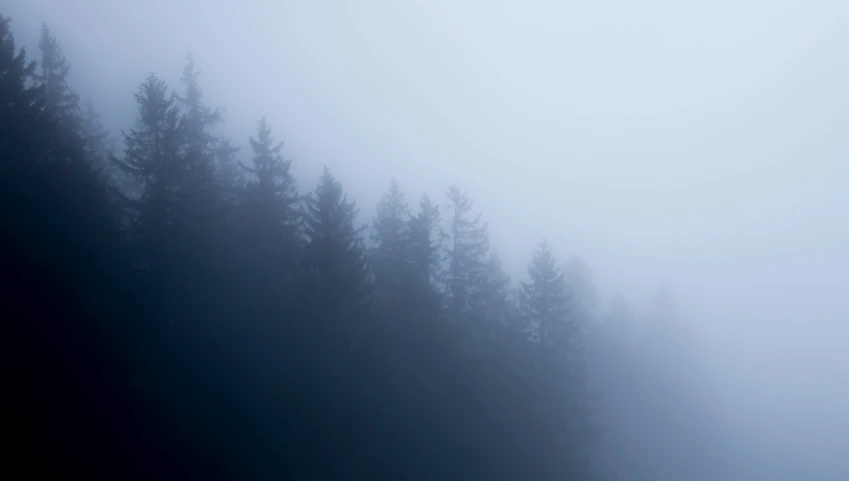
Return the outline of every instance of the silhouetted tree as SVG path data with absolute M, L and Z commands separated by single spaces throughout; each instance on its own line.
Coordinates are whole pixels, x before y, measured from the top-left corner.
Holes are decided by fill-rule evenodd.
M 70 71 L 70 65 L 63 53 L 59 41 L 51 34 L 47 25 L 42 25 L 39 46 L 41 53 L 41 73 L 35 77 L 44 86 L 45 106 L 50 115 L 54 115 L 58 120 L 62 129 L 66 129 L 70 132 L 81 133 L 81 113 L 78 96 L 70 87 L 68 83 L 68 75 Z
M 442 234 L 439 223 L 440 215 L 438 206 L 431 201 L 427 195 L 423 195 L 419 203 L 419 209 L 415 216 L 409 219 L 407 228 L 409 236 L 409 260 L 412 270 L 411 287 L 414 297 L 412 307 L 417 314 L 426 318 L 435 319 L 440 309 L 442 302 L 440 291 L 442 279 L 441 265 L 442 253 Z
M 393 317 L 408 314 L 413 302 L 412 296 L 414 288 L 411 253 L 410 213 L 408 204 L 396 181 L 392 179 L 388 190 L 377 205 L 377 213 L 372 226 L 371 236 L 373 241 L 373 246 L 370 251 L 370 264 L 374 277 L 374 289 L 377 306 L 385 316 Z
M 365 254 L 365 249 L 361 235 L 364 227 L 356 227 L 356 217 L 358 210 L 353 202 L 347 200 L 340 183 L 334 179 L 326 167 L 314 192 L 307 198 L 304 227 L 307 240 L 304 262 L 311 273 L 315 284 L 315 306 L 321 314 L 323 322 L 332 324 L 352 322 L 361 319 L 371 300 L 371 289 Z
M 138 245 L 146 251 L 140 253 L 143 263 L 151 267 L 161 263 L 171 238 L 175 235 L 176 212 L 180 209 L 180 192 L 182 177 L 179 160 L 182 138 L 182 134 L 179 124 L 179 109 L 175 104 L 164 81 L 151 74 L 140 86 L 135 98 L 139 109 L 139 123 L 137 128 L 123 133 L 125 147 L 123 157 L 114 159 L 121 171 L 136 180 L 141 186 L 141 195 L 134 203 L 133 235 Z
M 575 319 L 570 317 L 570 303 L 571 299 L 563 272 L 552 252 L 549 244 L 545 241 L 541 241 L 536 247 L 531 262 L 528 267 L 529 281 L 521 283 L 520 296 L 522 310 L 528 324 L 533 330 L 533 337 L 545 346 L 549 346 L 563 341 L 564 336 L 571 336 L 576 332 Z
M 471 213 L 473 202 L 466 192 L 453 185 L 448 192 L 450 216 L 445 246 L 445 255 L 447 263 L 446 280 L 446 300 L 449 312 L 454 320 L 461 320 L 468 317 L 479 304 L 480 296 L 486 281 L 485 273 L 489 243 L 486 223 L 482 223 L 480 214 L 475 215 Z

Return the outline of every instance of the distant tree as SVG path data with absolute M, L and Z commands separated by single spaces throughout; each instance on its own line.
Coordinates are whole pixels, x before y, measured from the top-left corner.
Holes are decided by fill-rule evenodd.
M 440 227 L 440 214 L 438 206 L 432 202 L 427 195 L 423 195 L 419 203 L 419 210 L 408 222 L 407 228 L 409 236 L 409 259 L 412 271 L 412 290 L 414 294 L 414 311 L 420 316 L 431 319 L 435 319 L 442 303 L 440 288 L 442 280 L 441 264 L 442 254 L 442 233 Z
M 249 139 L 253 154 L 252 167 L 242 167 L 252 175 L 246 186 L 244 204 L 240 210 L 242 217 L 241 221 L 246 237 L 246 258 L 250 259 L 255 273 L 265 272 L 261 282 L 272 282 L 266 287 L 281 291 L 294 282 L 302 244 L 302 239 L 300 198 L 295 181 L 290 172 L 290 162 L 281 156 L 282 144 L 275 144 L 269 127 L 264 118 L 258 122 L 257 136 Z
M 42 25 L 39 46 L 41 53 L 41 73 L 36 77 L 40 84 L 44 86 L 45 108 L 58 119 L 62 128 L 80 135 L 82 126 L 81 120 L 82 116 L 78 96 L 70 87 L 68 83 L 68 77 L 70 70 L 70 65 L 63 53 L 59 42 L 51 33 L 47 25 Z
M 412 260 L 410 256 L 411 241 L 409 205 L 394 178 L 390 183 L 389 189 L 383 196 L 377 207 L 377 213 L 372 226 L 371 234 L 373 245 L 370 251 L 370 263 L 374 277 L 374 287 L 377 306 L 388 316 L 409 315 L 412 302 Z
M 314 307 L 327 323 L 343 323 L 362 318 L 368 307 L 371 297 L 371 290 L 365 249 L 361 233 L 365 228 L 356 226 L 356 217 L 358 210 L 353 202 L 347 200 L 340 183 L 334 179 L 326 167 L 314 192 L 307 198 L 304 225 L 307 242 L 304 261 L 305 265 L 312 275 L 314 286 Z
M 284 160 L 281 154 L 283 143 L 275 144 L 269 127 L 264 118 L 258 122 L 257 138 L 249 138 L 253 155 L 253 168 L 246 169 L 256 177 L 249 184 L 250 198 L 259 208 L 263 208 L 267 211 L 269 225 L 279 226 L 283 231 L 284 241 L 289 243 L 291 248 L 294 248 L 299 234 L 299 224 L 301 212 L 299 206 L 300 199 L 294 179 L 290 171 L 291 160 Z
M 552 252 L 549 244 L 545 241 L 540 241 L 535 248 L 531 262 L 528 267 L 529 281 L 521 283 L 520 296 L 522 311 L 529 325 L 534 331 L 534 337 L 545 346 L 564 342 L 576 332 L 575 320 L 570 314 L 571 295 L 562 270 Z
M 179 160 L 182 138 L 179 109 L 172 98 L 164 81 L 151 74 L 144 80 L 135 96 L 139 111 L 139 123 L 137 128 L 123 133 L 125 147 L 123 157 L 114 159 L 120 170 L 141 184 L 141 195 L 133 204 L 134 219 L 133 224 L 134 237 L 148 251 L 145 256 L 148 262 L 153 262 L 166 251 L 169 240 L 174 234 L 175 216 L 180 207 L 179 191 L 183 181 Z
M 199 72 L 196 68 L 193 57 L 189 54 L 181 79 L 184 86 L 184 94 L 175 96 L 182 107 L 182 114 L 180 118 L 180 129 L 182 136 L 182 142 L 179 163 L 183 181 L 179 191 L 183 199 L 183 224 L 194 233 L 189 234 L 200 242 L 203 238 L 208 238 L 220 229 L 218 213 L 221 199 L 216 175 L 215 160 L 219 139 L 212 132 L 212 128 L 222 121 L 221 113 L 205 104 L 203 100 L 203 92 L 198 83 Z
M 473 202 L 466 192 L 462 191 L 457 186 L 452 186 L 447 193 L 449 201 L 448 207 L 450 214 L 445 246 L 445 255 L 447 266 L 445 282 L 447 308 L 450 316 L 455 320 L 467 319 L 476 307 L 480 306 L 479 300 L 486 282 L 486 266 L 489 249 L 488 228 L 487 224 L 481 221 L 481 214 L 472 215 Z

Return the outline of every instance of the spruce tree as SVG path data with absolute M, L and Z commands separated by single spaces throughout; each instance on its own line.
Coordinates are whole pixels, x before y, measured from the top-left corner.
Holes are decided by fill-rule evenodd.
M 41 53 L 41 72 L 37 77 L 38 81 L 44 86 L 45 106 L 50 113 L 58 118 L 62 126 L 76 132 L 80 127 L 81 114 L 78 95 L 71 89 L 68 83 L 68 77 L 70 70 L 70 65 L 63 53 L 59 41 L 51 34 L 47 25 L 42 25 L 39 46 Z
M 179 109 L 169 92 L 166 83 L 152 74 L 144 80 L 135 96 L 139 111 L 138 127 L 122 133 L 125 146 L 123 157 L 113 159 L 121 171 L 139 183 L 141 187 L 141 194 L 137 200 L 132 200 L 133 232 L 138 244 L 143 250 L 142 256 L 145 263 L 157 264 L 168 250 L 168 244 L 175 234 L 176 214 L 181 208 L 180 190 L 184 179 L 179 160 L 182 138 L 180 126 Z
M 407 229 L 409 236 L 409 260 L 411 264 L 412 276 L 410 280 L 414 298 L 413 302 L 414 310 L 417 314 L 425 318 L 434 319 L 439 311 L 442 301 L 439 290 L 441 281 L 442 235 L 439 223 L 440 219 L 439 208 L 427 195 L 423 195 L 419 203 L 419 211 L 409 220 Z
M 408 204 L 395 179 L 390 182 L 389 189 L 383 196 L 377 207 L 377 213 L 373 223 L 371 235 L 373 243 L 370 253 L 370 263 L 374 277 L 374 288 L 377 305 L 385 315 L 398 316 L 402 314 L 409 315 L 412 302 L 412 264 L 410 256 L 410 216 Z
M 257 136 L 249 139 L 253 155 L 253 168 L 242 166 L 252 177 L 246 184 L 244 205 L 240 208 L 247 250 L 246 255 L 258 273 L 263 271 L 262 281 L 272 283 L 269 287 L 281 290 L 290 288 L 296 277 L 296 269 L 302 242 L 300 197 L 290 170 L 291 162 L 281 157 L 282 143 L 275 143 L 269 127 L 263 117 L 258 123 Z
M 571 457 L 572 466 L 579 478 L 586 476 L 589 468 L 585 457 L 591 453 L 591 446 L 598 431 L 593 416 L 593 398 L 589 395 L 586 383 L 585 362 L 581 356 L 582 340 L 577 321 L 571 308 L 570 291 L 563 270 L 558 264 L 547 242 L 541 241 L 536 247 L 528 271 L 529 280 L 521 284 L 521 298 L 523 313 L 537 332 L 536 337 L 542 348 L 536 367 L 549 387 L 561 399 L 562 405 L 560 410 L 563 446 Z
M 313 307 L 325 323 L 336 324 L 363 318 L 371 298 L 371 292 L 364 245 L 361 234 L 365 227 L 356 227 L 356 217 L 358 210 L 353 202 L 348 200 L 340 184 L 325 167 L 315 190 L 307 199 L 304 226 L 307 242 L 305 250 L 304 264 L 311 274 L 314 284 L 313 297 Z
M 301 213 L 299 206 L 300 199 L 294 179 L 290 171 L 291 161 L 283 158 L 281 151 L 283 146 L 282 142 L 275 145 L 270 129 L 264 117 L 258 122 L 257 137 L 249 139 L 253 155 L 253 168 L 245 169 L 256 177 L 249 182 L 250 199 L 257 207 L 265 210 L 269 225 L 280 228 L 285 239 L 281 240 L 288 243 L 293 249 L 298 234 L 298 227 Z
M 473 203 L 468 194 L 457 187 L 452 185 L 447 194 L 449 201 L 448 207 L 450 215 L 445 247 L 445 256 L 447 263 L 446 280 L 446 299 L 448 312 L 454 320 L 468 319 L 480 305 L 479 300 L 486 281 L 486 266 L 489 247 L 487 224 L 481 221 L 481 214 L 472 214 Z
M 180 188 L 183 210 L 183 225 L 193 232 L 189 234 L 198 242 L 210 237 L 217 231 L 218 210 L 221 198 L 217 189 L 218 185 L 215 169 L 215 155 L 219 140 L 210 130 L 222 120 L 221 113 L 205 104 L 203 100 L 203 92 L 198 83 L 199 72 L 196 68 L 193 57 L 189 54 L 181 79 L 184 86 L 184 94 L 176 96 L 182 108 L 180 127 L 182 138 L 180 161 L 183 182 Z
M 569 316 L 570 297 L 563 272 L 552 252 L 549 244 L 543 240 L 537 244 L 531 261 L 528 267 L 529 280 L 521 283 L 520 292 L 521 307 L 528 324 L 534 331 L 534 338 L 544 345 L 549 346 L 556 342 L 561 341 L 564 335 L 571 335 L 575 330 L 574 320 Z

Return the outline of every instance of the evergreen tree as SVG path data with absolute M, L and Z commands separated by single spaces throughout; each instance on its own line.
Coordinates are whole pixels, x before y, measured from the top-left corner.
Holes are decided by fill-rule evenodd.
M 415 312 L 427 318 L 434 319 L 441 305 L 441 298 L 439 292 L 441 277 L 442 236 L 439 224 L 440 220 L 439 207 L 431 201 L 427 195 L 423 195 L 419 203 L 419 210 L 417 214 L 409 219 L 407 228 L 409 236 L 409 260 L 411 264 L 412 276 L 410 280 L 414 297 L 413 304 Z
M 179 161 L 182 137 L 179 121 L 179 109 L 170 95 L 165 82 L 150 74 L 140 86 L 135 98 L 139 109 L 139 126 L 123 133 L 125 148 L 123 158 L 114 160 L 123 172 L 139 182 L 142 191 L 139 199 L 134 202 L 134 231 L 136 239 L 146 248 L 146 261 L 156 263 L 156 257 L 161 257 L 166 250 L 167 244 L 174 234 L 175 214 L 180 207 L 179 190 L 183 181 Z
M 543 240 L 537 244 L 530 264 L 528 268 L 529 281 L 521 283 L 520 292 L 521 306 L 528 324 L 534 331 L 534 337 L 542 344 L 547 346 L 564 341 L 563 336 L 571 336 L 575 331 L 574 319 L 569 316 L 570 296 L 563 272 L 552 252 L 549 244 Z
M 392 179 L 389 189 L 383 196 L 377 207 L 377 213 L 372 226 L 372 233 L 373 246 L 370 253 L 370 263 L 374 277 L 374 289 L 378 307 L 382 309 L 386 315 L 397 316 L 401 314 L 409 315 L 412 302 L 412 261 L 410 257 L 410 216 L 408 204 L 396 181 Z
M 453 185 L 448 192 L 450 217 L 445 247 L 445 256 L 447 261 L 446 284 L 446 299 L 448 311 L 454 320 L 468 319 L 475 309 L 480 306 L 480 297 L 486 282 L 486 266 L 489 249 L 488 230 L 487 224 L 481 221 L 481 215 L 471 214 L 473 203 L 468 194 Z
M 59 41 L 51 34 L 47 25 L 42 25 L 39 46 L 41 53 L 41 73 L 35 78 L 44 86 L 45 108 L 58 119 L 62 128 L 78 134 L 82 133 L 81 117 L 82 117 L 78 96 L 70 87 L 68 83 L 68 77 L 70 70 L 70 65 L 63 53 Z
M 363 316 L 371 297 L 369 275 L 367 268 L 364 244 L 361 235 L 364 227 L 356 227 L 356 217 L 358 210 L 353 202 L 347 200 L 340 183 L 335 181 L 326 166 L 315 190 L 307 199 L 304 225 L 307 242 L 304 262 L 314 278 L 314 306 L 327 323 L 340 323 Z
M 179 123 L 183 141 L 181 146 L 180 165 L 183 180 L 180 190 L 183 208 L 183 224 L 192 231 L 191 237 L 199 241 L 218 231 L 217 225 L 220 196 L 217 188 L 218 184 L 215 169 L 215 156 L 218 145 L 218 139 L 210 130 L 223 120 L 219 110 L 212 109 L 203 102 L 203 92 L 197 83 L 200 72 L 196 70 L 194 58 L 189 54 L 181 79 L 185 89 L 183 95 L 176 97 L 184 109 Z
M 573 467 L 581 478 L 588 476 L 589 466 L 587 456 L 592 452 L 590 448 L 597 431 L 593 417 L 593 402 L 586 385 L 585 363 L 580 354 L 582 346 L 581 333 L 570 300 L 571 294 L 564 272 L 558 264 L 547 242 L 541 241 L 536 247 L 528 269 L 529 281 L 521 283 L 521 296 L 523 311 L 530 324 L 537 329 L 537 338 L 544 350 L 542 360 L 538 365 L 551 389 L 555 390 L 563 402 L 561 410 L 564 446 L 572 459 Z
M 258 122 L 257 138 L 249 138 L 253 155 L 253 168 L 242 167 L 254 177 L 246 184 L 245 203 L 240 210 L 247 248 L 246 261 L 251 262 L 255 272 L 265 272 L 259 283 L 272 283 L 264 287 L 279 291 L 290 288 L 296 277 L 296 268 L 302 243 L 300 197 L 290 170 L 290 162 L 281 156 L 282 144 L 275 144 L 269 127 L 264 118 Z
M 284 241 L 288 243 L 290 248 L 294 248 L 298 233 L 298 226 L 300 219 L 299 203 L 300 199 L 294 179 L 290 172 L 291 161 L 283 159 L 281 152 L 283 143 L 275 144 L 270 129 L 263 117 L 258 123 L 257 138 L 249 138 L 253 154 L 253 168 L 245 168 L 256 177 L 249 183 L 250 197 L 257 207 L 266 211 L 269 225 L 278 226 L 283 230 Z

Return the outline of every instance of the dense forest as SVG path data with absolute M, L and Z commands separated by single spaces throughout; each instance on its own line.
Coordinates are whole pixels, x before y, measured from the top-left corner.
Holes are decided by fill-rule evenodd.
M 245 152 L 220 134 L 224 115 L 205 103 L 197 66 L 189 55 L 179 86 L 170 86 L 154 74 L 141 80 L 136 93 L 137 123 L 124 131 L 100 124 L 95 106 L 81 101 L 68 81 L 70 65 L 57 39 L 44 26 L 36 55 L 15 46 L 10 18 L 0 23 L 0 177 L 3 331 L 2 339 L 4 470 L 35 479 L 545 480 L 713 480 L 710 417 L 693 388 L 700 374 L 672 294 L 662 291 L 650 309 L 637 310 L 621 296 L 608 303 L 596 294 L 590 268 L 577 255 L 560 258 L 544 240 L 528 256 L 527 276 L 511 281 L 489 243 L 487 224 L 468 193 L 457 185 L 421 198 L 409 198 L 395 181 L 389 184 L 373 219 L 363 219 L 340 181 L 326 168 L 310 192 L 300 192 L 276 131 L 261 118 Z

